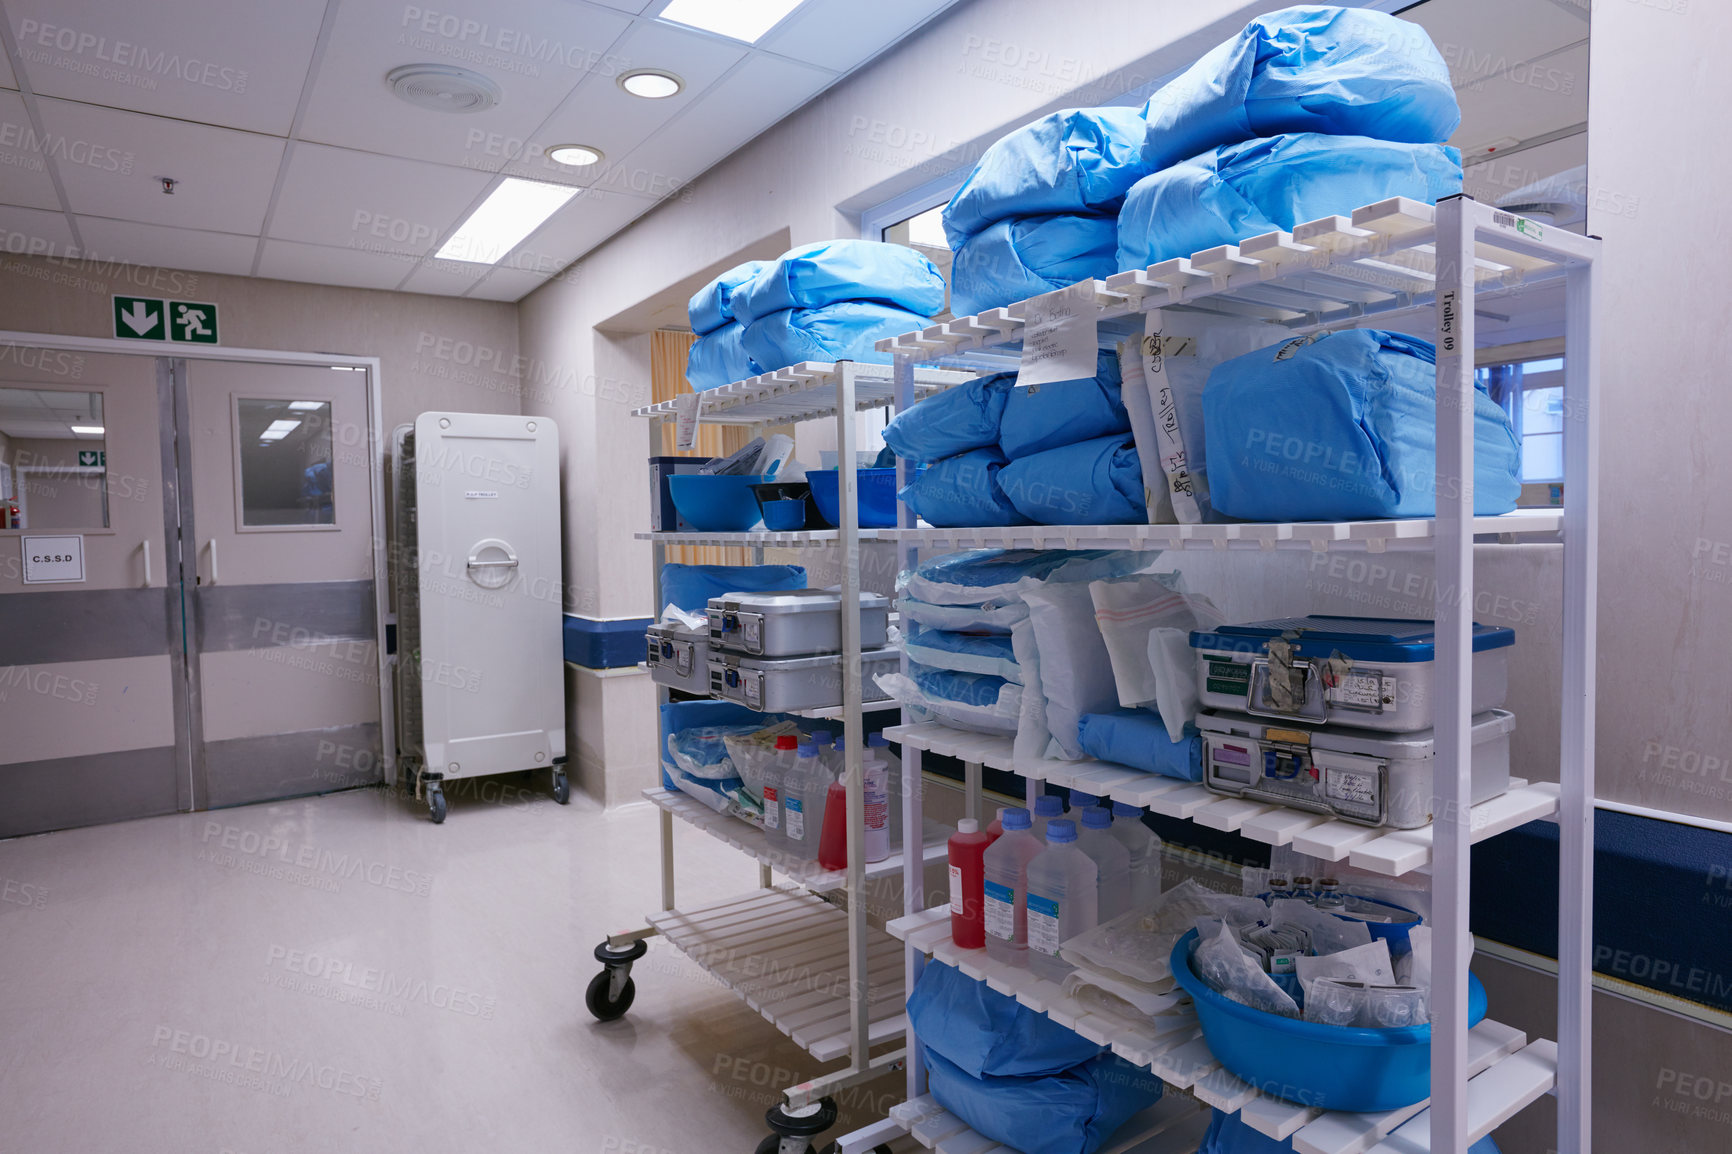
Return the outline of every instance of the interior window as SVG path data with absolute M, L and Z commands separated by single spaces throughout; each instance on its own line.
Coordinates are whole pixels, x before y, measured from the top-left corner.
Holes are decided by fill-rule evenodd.
M 236 428 L 242 527 L 276 527 L 334 526 L 333 451 L 330 401 L 314 400 L 238 398 L 236 404 Z
M 103 394 L 96 392 L 0 387 L 0 528 L 58 530 L 107 528 L 109 523 L 108 493 Z
M 1479 380 L 1509 416 L 1522 448 L 1522 480 L 1524 484 L 1561 482 L 1563 470 L 1563 358 L 1555 357 L 1483 367 L 1478 370 Z

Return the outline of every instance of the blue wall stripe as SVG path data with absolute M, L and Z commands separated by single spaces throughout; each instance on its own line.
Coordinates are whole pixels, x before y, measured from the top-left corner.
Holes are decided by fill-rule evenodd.
M 568 614 L 564 617 L 563 638 L 564 660 L 591 669 L 610 669 L 636 665 L 644 659 L 645 649 L 644 633 L 652 623 L 652 619 L 598 620 Z

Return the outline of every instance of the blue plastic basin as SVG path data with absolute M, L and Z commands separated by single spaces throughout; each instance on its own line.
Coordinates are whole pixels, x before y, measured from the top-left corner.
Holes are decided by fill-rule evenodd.
M 731 532 L 751 530 L 759 524 L 761 516 L 759 502 L 751 487 L 767 480 L 764 475 L 731 475 L 675 474 L 667 478 L 670 496 L 677 510 L 694 529 L 706 532 Z
M 1216 992 L 1193 971 L 1189 958 L 1199 935 L 1192 929 L 1176 943 L 1170 962 L 1175 980 L 1192 998 L 1204 1036 L 1212 1055 L 1231 1073 L 1267 1094 L 1313 1108 L 1355 1112 L 1383 1112 L 1415 1104 L 1430 1096 L 1430 1027 L 1364 1028 L 1334 1026 L 1283 1017 L 1237 1003 Z M 1476 976 L 1469 974 L 1469 1027 L 1477 1024 L 1486 1014 L 1486 992 Z
M 775 531 L 791 531 L 804 529 L 806 517 L 806 504 L 805 500 L 777 499 L 762 502 L 762 512 L 765 529 Z
M 857 470 L 858 524 L 860 528 L 892 528 L 897 525 L 896 468 L 863 468 Z M 841 518 L 837 470 L 808 470 L 807 479 L 821 515 L 831 527 L 839 527 Z

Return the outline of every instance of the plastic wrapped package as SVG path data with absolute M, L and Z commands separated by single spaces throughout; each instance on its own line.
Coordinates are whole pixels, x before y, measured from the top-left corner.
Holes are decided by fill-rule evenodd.
M 1116 350 L 1100 350 L 1097 357 L 1097 371 L 1093 377 L 1012 388 L 1004 403 L 998 441 L 1005 456 L 1014 460 L 1052 449 L 1131 430 L 1130 420 L 1121 397 L 1121 375 Z
M 1011 1146 L 1022 1154 L 1093 1154 L 1129 1117 L 1159 1101 L 1164 1083 L 1150 1071 L 1107 1052 L 1060 1073 L 1034 1077 L 972 1077 L 929 1046 L 926 1051 L 930 1093 L 939 1104 L 985 1138 Z
M 1159 713 L 1145 709 L 1121 709 L 1110 712 L 1082 715 L 1079 727 L 1079 742 L 1084 754 L 1088 757 L 1167 777 L 1194 782 L 1202 781 L 1202 741 L 1194 726 L 1186 723 L 1179 740 L 1174 741 Z
M 1143 159 L 1152 172 L 1219 145 L 1294 132 L 1373 137 L 1391 141 L 1419 143 L 1448 141 L 1459 124 L 1460 114 L 1447 66 L 1422 27 L 1379 12 L 1301 4 L 1256 17 L 1235 37 L 1216 47 L 1150 97 L 1142 110 L 1148 129 Z
M 667 754 L 681 771 L 699 779 L 720 780 L 742 777 L 730 755 L 725 739 L 730 736 L 741 736 L 755 732 L 762 728 L 758 723 L 741 725 L 693 727 L 675 732 L 667 738 Z
M 1117 219 L 1114 215 L 1060 214 L 1006 219 L 994 222 L 955 249 L 951 272 L 951 310 L 956 317 L 973 315 L 1056 290 L 1092 277 L 1101 279 L 1116 273 Z
M 804 589 L 807 585 L 807 573 L 803 567 L 783 565 L 741 566 L 697 566 L 666 562 L 661 569 L 660 584 L 663 603 L 691 613 L 704 614 L 710 599 L 732 592 L 760 592 Z
M 1038 524 L 1060 525 L 1144 524 L 1147 517 L 1142 468 L 1132 436 L 1118 434 L 1051 449 L 1011 461 L 998 474 L 999 488 L 1021 514 Z
M 1435 350 L 1429 342 L 1403 334 L 1361 329 L 1302 337 L 1224 362 L 1214 369 L 1203 397 L 1212 493 L 1216 508 L 1229 516 L 1258 521 L 1342 520 L 1432 516 L 1435 511 Z M 1481 387 L 1475 387 L 1474 513 L 1491 516 L 1513 510 L 1520 491 L 1520 446 L 1506 414 Z
M 1347 215 L 1364 205 L 1399 196 L 1430 204 L 1462 190 L 1462 171 L 1458 149 L 1438 144 L 1408 144 L 1348 136 L 1327 136 L 1301 133 L 1248 141 L 1207 152 L 1146 177 L 1130 191 L 1119 219 L 1117 261 L 1118 270 L 1141 269 L 1159 262 L 1280 230 L 1290 231 L 1298 224 L 1333 215 Z
M 1025 690 L 1022 697 L 1013 746 L 1013 759 L 1019 764 L 1045 758 L 1052 743 L 1051 733 L 1048 725 L 1045 699 L 1040 689 L 1040 668 L 1039 651 L 1032 622 L 1027 616 L 1012 626 L 1011 633 L 1014 654 L 1022 671 Z M 1027 604 L 1019 601 L 1027 613 Z
M 979 634 L 914 627 L 905 637 L 903 647 L 910 660 L 930 668 L 992 676 L 1023 685 L 1023 672 L 1016 660 L 1013 645 L 1009 636 L 1001 634 Z
M 1299 1006 L 1290 995 L 1277 984 L 1245 950 L 1233 928 L 1221 919 L 1200 919 L 1198 925 L 1199 937 L 1190 961 L 1198 976 L 1213 989 L 1228 999 L 1258 1010 L 1287 1017 L 1300 1017 Z
M 874 682 L 893 699 L 900 702 L 920 720 L 938 720 L 954 727 L 976 732 L 1008 734 L 1015 733 L 1021 712 L 1024 687 L 997 677 L 927 668 L 911 662 L 908 674 L 894 673 L 877 675 Z
M 1374 984 L 1337 978 L 1314 978 L 1306 990 L 1304 1017 L 1306 1021 L 1328 1025 L 1364 1028 L 1402 1028 L 1429 1024 L 1430 1016 L 1427 997 L 1424 991 L 1404 986 Z
M 1024 525 L 1030 522 L 1005 495 L 1000 486 L 998 478 L 1007 461 L 996 446 L 987 446 L 937 461 L 919 472 L 912 481 L 898 492 L 898 498 L 929 524 L 938 527 L 1002 526 Z
M 949 388 L 897 413 L 884 429 L 884 441 L 900 459 L 922 462 L 933 462 L 997 444 L 1006 401 L 1017 374 L 1012 372 L 989 375 Z
M 767 265 L 733 291 L 729 300 L 736 318 L 748 324 L 787 310 L 819 310 L 844 302 L 874 302 L 920 316 L 922 322 L 944 309 L 945 283 L 935 266 L 918 251 L 903 245 L 856 239 L 839 239 L 798 246 Z
M 1297 958 L 1297 974 L 1300 985 L 1308 997 L 1316 981 L 1326 978 L 1380 985 L 1393 985 L 1395 980 L 1393 965 L 1387 942 L 1380 938 L 1366 944 L 1324 955 L 1310 955 Z
M 1305 932 L 1311 953 L 1321 955 L 1332 955 L 1371 945 L 1373 940 L 1367 924 L 1337 917 L 1300 899 L 1276 899 L 1270 903 L 1270 924 L 1276 927 L 1296 926 Z M 1389 954 L 1385 946 L 1385 958 Z
M 688 350 L 686 378 L 694 391 L 706 391 L 761 374 L 765 370 L 746 353 L 743 342 L 745 326 L 731 321 L 697 339 Z
M 1016 623 L 1027 620 L 1027 606 L 1019 596 L 1013 594 L 1003 598 L 990 598 L 978 605 L 934 605 L 909 596 L 898 599 L 897 608 L 905 622 L 931 629 L 1010 635 Z
M 1156 553 L 1106 550 L 1020 550 L 982 549 L 949 554 L 924 562 L 898 580 L 908 597 L 936 606 L 979 606 L 1018 599 L 1028 583 L 1084 582 L 1135 573 L 1152 563 Z
M 735 290 L 751 280 L 771 263 L 766 261 L 747 261 L 726 271 L 694 294 L 688 304 L 688 316 L 693 332 L 700 335 L 716 331 L 736 318 L 731 299 Z
M 1109 712 L 1118 706 L 1110 659 L 1094 616 L 1093 603 L 1087 583 L 1049 583 L 1024 591 L 1039 657 L 1039 692 L 1045 700 L 1046 724 L 1052 738 L 1051 755 L 1074 761 L 1085 757 L 1080 742 L 1080 721 L 1084 714 Z
M 1216 1110 L 1197 1154 L 1293 1154 L 1294 1148 L 1292 1139 L 1278 1140 L 1267 1137 L 1246 1124 L 1238 1114 L 1229 1114 Z M 1489 1135 L 1468 1147 L 1468 1154 L 1500 1154 L 1499 1148 Z
M 1121 706 L 1133 707 L 1157 702 L 1160 679 L 1181 675 L 1188 681 L 1194 681 L 1192 661 L 1187 660 L 1181 671 L 1153 665 L 1149 642 L 1150 631 L 1162 627 L 1186 630 L 1210 629 L 1225 623 L 1225 618 L 1206 597 L 1181 592 L 1177 575 L 1145 574 L 1091 583 L 1090 588 L 1096 619 L 1109 655 Z M 1177 742 L 1191 716 L 1188 712 L 1175 718 L 1177 724 L 1169 726 L 1169 736 Z
M 1128 188 L 1149 171 L 1144 162 L 1148 125 L 1138 109 L 1125 106 L 1056 111 L 1005 135 L 988 147 L 941 214 L 949 246 L 954 250 L 994 222 L 1008 218 L 1065 213 L 1108 213 L 1115 212 Z
M 984 982 L 963 975 L 951 966 L 935 960 L 927 965 L 907 1001 L 907 1014 L 925 1046 L 939 1053 L 960 1070 L 972 1077 L 1034 1076 L 1059 1073 L 1098 1056 L 1103 1049 L 1043 1014 L 1025 1008 L 1014 998 L 994 991 Z
M 930 318 L 897 307 L 869 301 L 844 301 L 818 308 L 781 310 L 748 322 L 743 338 L 744 350 L 767 372 L 808 361 L 831 362 L 845 359 L 869 363 L 890 363 L 891 355 L 875 349 L 877 340 L 926 327 Z

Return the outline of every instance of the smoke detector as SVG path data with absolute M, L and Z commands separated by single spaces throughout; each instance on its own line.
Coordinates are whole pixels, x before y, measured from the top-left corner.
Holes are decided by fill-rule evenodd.
M 502 93 L 498 85 L 487 76 L 456 66 L 432 63 L 401 65 L 386 74 L 386 82 L 395 95 L 409 103 L 426 110 L 454 113 L 473 113 L 487 110 L 499 104 Z

